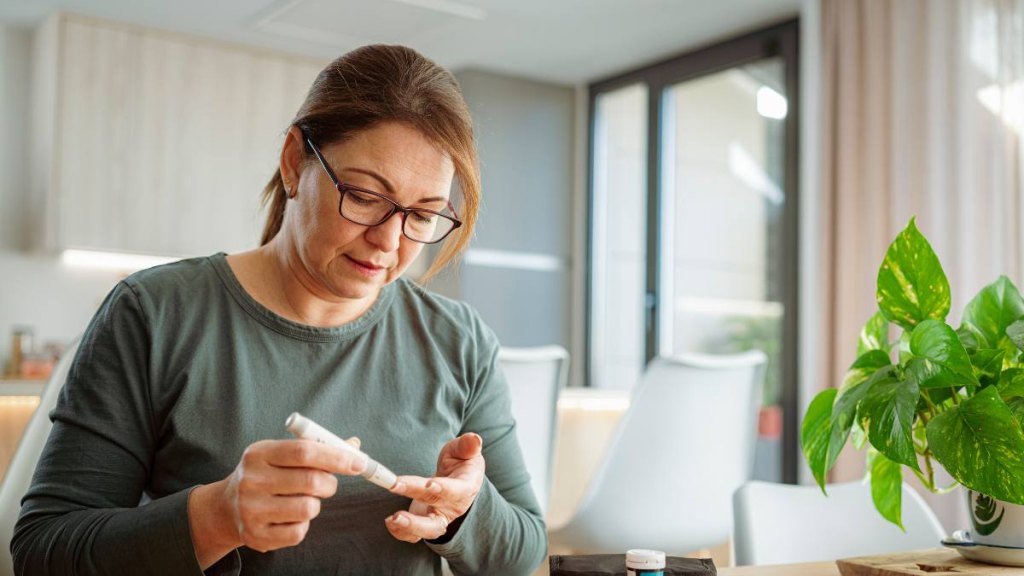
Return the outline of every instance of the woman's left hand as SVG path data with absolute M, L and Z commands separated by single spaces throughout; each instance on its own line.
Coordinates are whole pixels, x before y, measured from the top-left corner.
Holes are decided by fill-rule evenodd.
M 484 478 L 485 464 L 482 454 L 482 438 L 474 433 L 466 433 L 448 442 L 442 449 L 438 458 L 435 476 L 431 479 L 415 476 L 398 476 L 398 482 L 391 492 L 414 499 L 408 511 L 399 511 L 386 519 L 385 524 L 390 533 L 397 539 L 412 543 L 425 539 L 437 539 L 446 533 L 450 524 L 464 515 L 476 499 Z

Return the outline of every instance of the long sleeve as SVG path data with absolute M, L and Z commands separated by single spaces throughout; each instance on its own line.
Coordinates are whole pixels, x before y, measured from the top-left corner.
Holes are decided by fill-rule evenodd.
M 187 501 L 190 488 L 227 477 L 253 441 L 289 438 L 283 423 L 296 410 L 341 433 L 361 437 L 365 449 L 397 472 L 424 475 L 433 470 L 440 446 L 461 430 L 483 436 L 487 478 L 477 499 L 450 540 L 443 544 L 410 544 L 391 537 L 384 518 L 408 506 L 408 500 L 388 493 L 360 478 L 339 478 L 339 492 L 326 500 L 301 544 L 263 553 L 242 546 L 206 572 L 260 574 L 435 574 L 442 554 L 458 574 L 528 574 L 542 561 L 546 548 L 545 531 L 516 440 L 507 385 L 495 362 L 498 341 L 469 307 L 431 294 L 402 279 L 386 286 L 371 310 L 344 326 L 325 328 L 299 325 L 274 315 L 244 292 L 222 254 L 161 266 L 132 275 L 111 293 L 89 326 L 51 419 L 55 422 L 24 503 L 11 546 L 18 574 L 200 574 L 189 532 Z M 154 500 L 138 507 L 144 493 Z
M 456 574 L 530 574 L 543 562 L 547 551 L 546 527 L 527 472 L 517 439 L 508 386 L 497 362 L 498 344 L 496 336 L 474 316 L 474 331 L 478 355 L 477 380 L 467 407 L 462 433 L 473 432 L 481 435 L 486 469 L 486 478 L 476 499 L 454 536 L 444 544 L 427 543 L 430 548 L 447 559 Z
M 55 409 L 49 414 L 54 423 L 23 504 L 11 544 L 16 574 L 123 574 L 128 572 L 153 574 L 201 574 L 192 546 L 187 513 L 188 489 L 138 506 L 151 469 L 158 432 L 149 390 L 149 337 L 146 318 L 133 289 L 123 282 L 111 292 L 87 329 Z

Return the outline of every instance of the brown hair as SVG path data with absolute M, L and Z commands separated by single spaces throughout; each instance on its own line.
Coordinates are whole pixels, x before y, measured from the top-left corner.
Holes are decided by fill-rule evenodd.
M 451 73 L 410 48 L 387 45 L 371 45 L 359 48 L 338 58 L 319 73 L 291 125 L 299 128 L 304 135 L 321 147 L 340 142 L 385 121 L 400 121 L 414 127 L 449 156 L 453 163 L 462 200 L 456 212 L 463 224 L 445 240 L 425 279 L 431 278 L 455 258 L 466 247 L 473 233 L 480 199 L 480 178 L 472 121 L 457 81 Z M 269 242 L 281 229 L 287 198 L 280 171 L 278 169 L 262 192 L 262 203 L 269 208 L 260 244 Z M 303 142 L 307 156 L 313 151 Z

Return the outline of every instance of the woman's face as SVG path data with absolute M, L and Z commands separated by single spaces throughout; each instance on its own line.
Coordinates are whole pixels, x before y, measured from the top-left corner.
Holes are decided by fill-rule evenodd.
M 282 175 L 288 185 L 298 180 L 296 194 L 287 204 L 282 231 L 284 238 L 292 243 L 291 252 L 299 257 L 305 276 L 315 285 L 306 287 L 323 292 L 322 296 L 331 299 L 356 299 L 375 298 L 382 287 L 398 278 L 421 252 L 423 245 L 402 235 L 402 215 L 396 212 L 390 219 L 377 226 L 363 226 L 344 219 L 339 213 L 339 192 L 315 157 L 302 154 L 299 131 L 293 128 L 288 137 L 282 157 Z M 398 122 L 385 122 L 357 134 L 342 143 L 323 145 L 315 142 L 340 182 L 379 193 L 406 207 L 422 207 L 441 211 L 447 206 L 454 170 L 451 160 L 414 128 Z

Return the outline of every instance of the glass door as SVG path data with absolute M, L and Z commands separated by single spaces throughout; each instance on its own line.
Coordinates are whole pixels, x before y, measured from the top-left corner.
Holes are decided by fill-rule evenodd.
M 768 355 L 755 465 L 755 478 L 796 483 L 798 456 L 797 373 L 797 149 L 798 23 L 791 21 L 591 85 L 590 216 L 587 383 L 596 387 L 632 389 L 653 357 L 690 352 L 725 354 L 758 348 Z
M 755 478 L 781 482 L 782 393 L 781 359 L 785 305 L 784 211 L 787 199 L 783 187 L 787 106 L 783 60 L 775 56 L 668 86 L 663 91 L 661 186 L 661 245 L 658 336 L 659 356 L 690 352 L 724 354 L 759 348 L 768 355 L 755 466 Z

